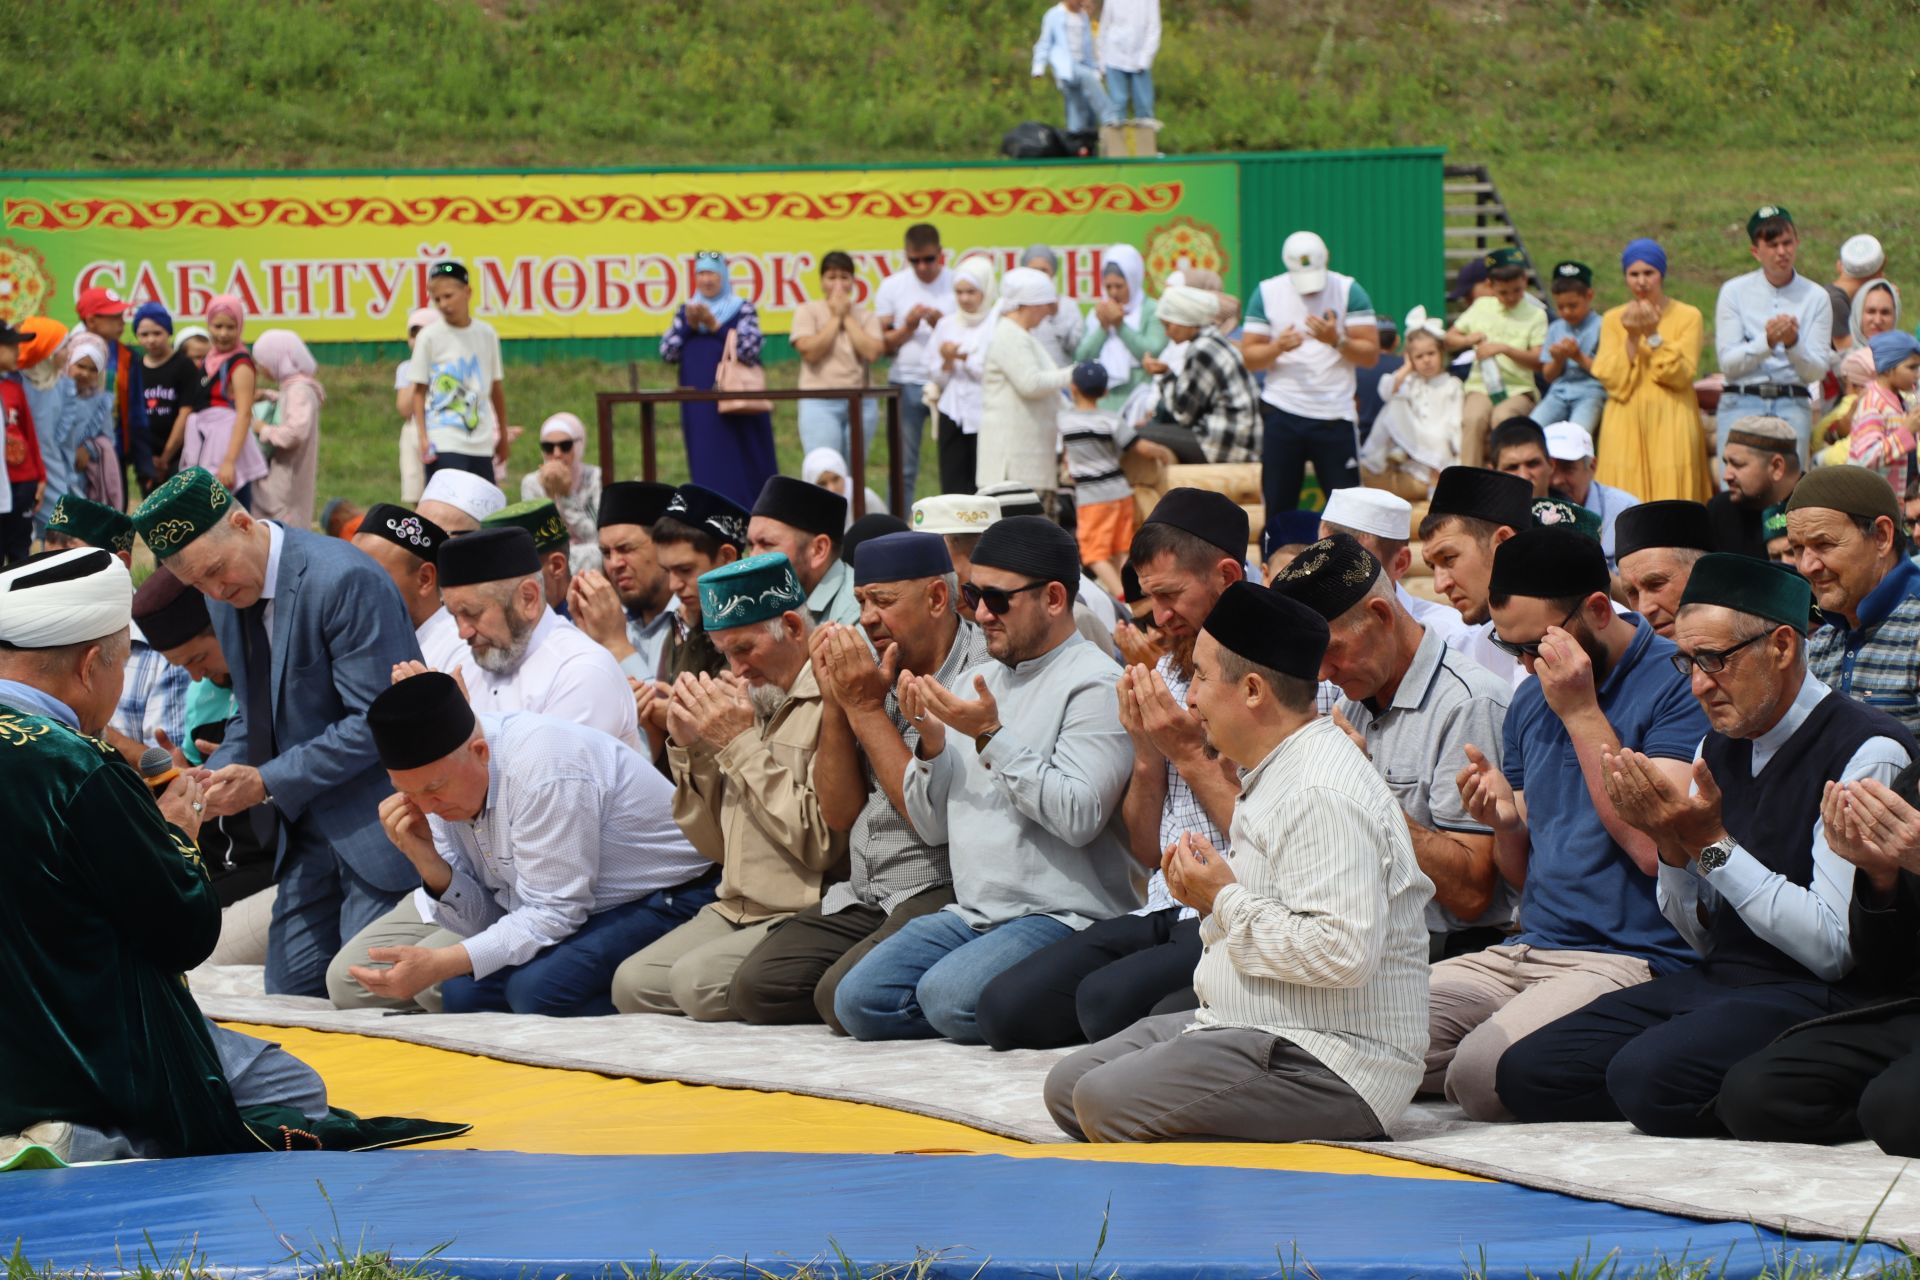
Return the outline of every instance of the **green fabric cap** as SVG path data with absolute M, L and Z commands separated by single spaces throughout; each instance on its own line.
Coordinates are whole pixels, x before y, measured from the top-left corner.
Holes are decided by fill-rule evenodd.
M 1542 527 L 1565 526 L 1598 542 L 1601 536 L 1602 521 L 1600 516 L 1583 506 L 1568 499 L 1555 497 L 1535 500 L 1530 507 L 1535 524 Z
M 549 499 L 523 501 L 507 506 L 483 519 L 481 523 L 483 527 L 513 526 L 525 529 L 533 538 L 536 550 L 542 553 L 565 549 L 569 544 L 569 534 L 554 502 Z
M 1496 270 L 1508 267 L 1524 267 L 1527 259 L 1518 248 L 1505 247 L 1492 250 L 1486 254 L 1485 263 L 1489 270 Z
M 1782 503 L 1767 507 L 1762 516 L 1764 536 L 1767 540 L 1787 535 L 1786 505 Z
M 1577 280 L 1584 285 L 1591 286 L 1593 281 L 1593 273 L 1591 267 L 1579 261 L 1569 260 L 1557 263 L 1553 269 L 1551 277 L 1555 280 L 1568 279 Z
M 134 529 L 149 546 L 158 560 L 164 561 L 229 516 L 233 509 L 233 499 L 224 486 L 207 469 L 195 467 L 178 473 L 150 494 L 133 513 L 131 518 Z
M 746 558 L 701 575 L 698 580 L 703 626 L 709 634 L 761 622 L 804 607 L 806 597 L 787 557 L 779 552 Z
M 1761 206 L 1752 213 L 1747 222 L 1747 230 L 1751 240 L 1762 223 L 1775 218 L 1783 219 L 1791 225 L 1794 221 L 1792 214 L 1786 207 L 1771 204 Z
M 1790 627 L 1805 636 L 1814 617 L 1811 584 L 1791 567 L 1735 553 L 1709 553 L 1696 562 L 1680 601 L 1682 608 L 1690 604 L 1714 605 Z
M 68 493 L 59 499 L 47 522 L 47 532 L 64 536 L 103 550 L 130 553 L 134 545 L 134 524 L 129 516 L 108 506 Z

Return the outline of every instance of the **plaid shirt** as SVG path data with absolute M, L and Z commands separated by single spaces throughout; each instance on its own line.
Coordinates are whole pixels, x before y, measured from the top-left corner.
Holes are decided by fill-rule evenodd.
M 187 694 L 191 681 L 186 670 L 168 663 L 161 653 L 136 636 L 131 642 L 122 695 L 110 724 L 113 729 L 129 738 L 149 746 L 157 745 L 157 730 L 164 730 L 174 744 L 181 745 L 188 741 L 185 723 Z
M 1825 612 L 1826 623 L 1813 634 L 1808 645 L 1809 669 L 1819 680 L 1843 694 L 1891 715 L 1910 731 L 1920 734 L 1920 567 L 1903 557 L 1859 604 L 1859 627 L 1850 631 L 1842 616 Z
M 1209 463 L 1257 462 L 1261 457 L 1261 421 L 1258 410 L 1259 390 L 1239 351 L 1214 329 L 1207 328 L 1191 341 L 1180 374 L 1161 379 L 1161 404 L 1164 412 L 1180 425 L 1193 430 Z

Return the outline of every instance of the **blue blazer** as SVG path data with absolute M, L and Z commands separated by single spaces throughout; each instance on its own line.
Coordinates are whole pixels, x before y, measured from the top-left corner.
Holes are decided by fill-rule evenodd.
M 372 559 L 345 541 L 296 530 L 284 530 L 269 641 L 277 755 L 259 769 L 288 830 L 281 856 L 296 843 L 317 839 L 331 848 L 358 876 L 380 889 L 397 892 L 416 887 L 419 875 L 385 835 L 378 818 L 378 805 L 394 791 L 377 755 L 365 713 L 373 698 L 390 685 L 393 664 L 422 657 L 409 616 L 394 584 Z M 251 727 L 246 721 L 247 691 L 256 674 L 248 670 L 239 614 L 232 606 L 208 600 L 209 614 L 233 679 L 237 714 L 208 767 L 245 762 Z

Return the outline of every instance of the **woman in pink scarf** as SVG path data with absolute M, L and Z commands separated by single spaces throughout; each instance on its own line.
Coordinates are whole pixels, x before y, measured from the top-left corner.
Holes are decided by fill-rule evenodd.
M 256 392 L 256 372 L 253 358 L 241 340 L 247 314 L 239 298 L 225 294 L 214 297 L 208 306 L 207 325 L 213 345 L 204 363 L 203 385 L 209 397 L 209 408 L 195 414 L 189 426 L 179 465 L 183 470 L 197 465 L 212 472 L 245 508 L 252 509 L 252 485 L 267 475 L 267 465 L 253 434 L 252 413 Z
M 302 339 L 289 330 L 275 329 L 264 332 L 253 345 L 253 358 L 259 370 L 278 384 L 278 393 L 263 393 L 277 401 L 277 411 L 271 424 L 255 419 L 255 428 L 260 444 L 269 451 L 267 475 L 254 488 L 252 511 L 261 518 L 273 520 L 288 528 L 309 529 L 314 515 L 320 409 L 324 401 L 324 389 L 315 378 L 316 362 Z

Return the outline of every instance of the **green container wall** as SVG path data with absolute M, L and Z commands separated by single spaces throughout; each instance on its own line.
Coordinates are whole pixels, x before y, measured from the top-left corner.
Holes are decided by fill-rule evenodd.
M 1438 148 L 1375 151 L 1253 154 L 1239 157 L 1243 292 L 1251 296 L 1257 281 L 1284 270 L 1280 251 L 1287 236 L 1297 230 L 1315 230 L 1329 245 L 1329 268 L 1358 280 L 1381 313 L 1399 320 L 1415 305 L 1424 305 L 1431 314 L 1444 315 L 1444 151 Z

